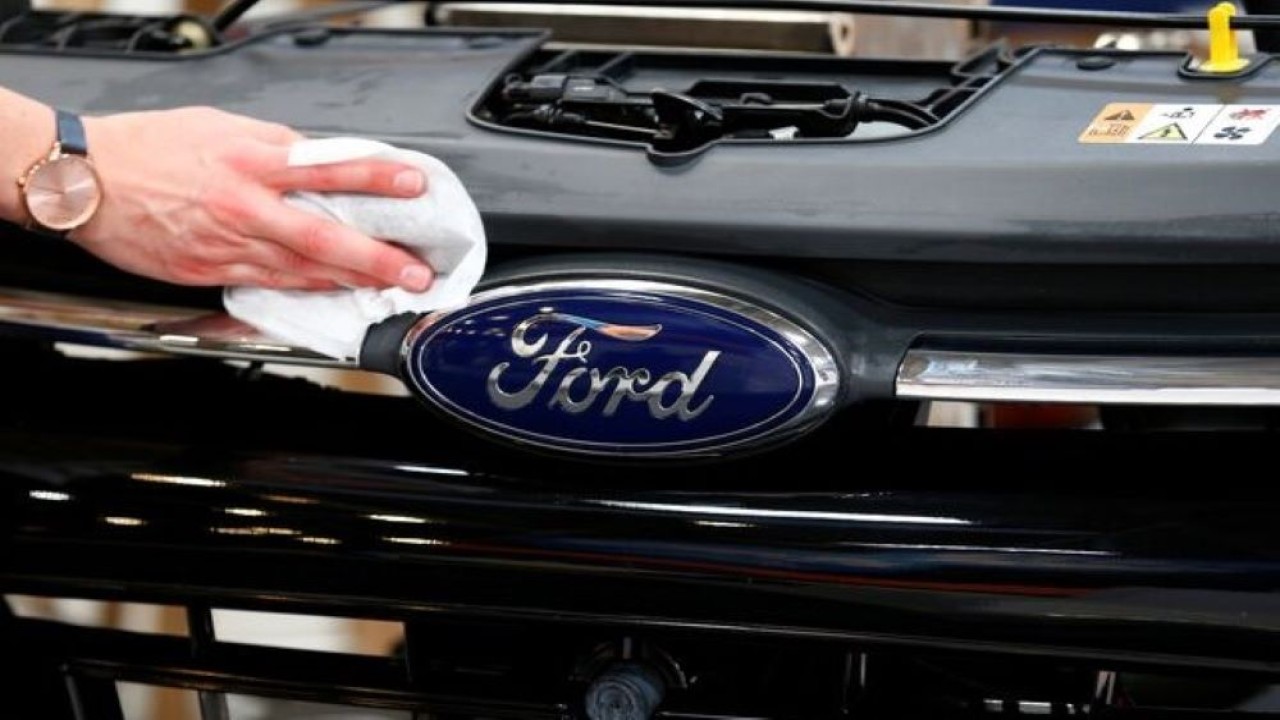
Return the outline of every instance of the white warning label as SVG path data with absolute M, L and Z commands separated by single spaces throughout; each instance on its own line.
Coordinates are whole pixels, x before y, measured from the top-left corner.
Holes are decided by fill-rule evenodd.
M 1224 106 L 1218 105 L 1201 105 L 1155 104 L 1142 120 L 1126 138 L 1126 143 L 1149 143 L 1171 145 L 1193 143 Z
M 1163 145 L 1261 145 L 1280 127 L 1280 105 L 1261 105 L 1161 104 L 1118 102 L 1108 104 L 1093 119 L 1079 138 L 1080 144 L 1108 143 Z
M 1197 144 L 1232 145 L 1260 145 L 1280 126 L 1280 106 L 1268 105 L 1227 105 L 1215 117 L 1197 139 Z

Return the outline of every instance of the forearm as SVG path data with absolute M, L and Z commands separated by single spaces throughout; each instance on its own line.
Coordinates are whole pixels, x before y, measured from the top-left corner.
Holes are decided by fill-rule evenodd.
M 25 171 L 52 147 L 56 134 L 52 109 L 36 101 L 0 87 L 0 219 L 23 223 L 26 217 L 16 181 Z

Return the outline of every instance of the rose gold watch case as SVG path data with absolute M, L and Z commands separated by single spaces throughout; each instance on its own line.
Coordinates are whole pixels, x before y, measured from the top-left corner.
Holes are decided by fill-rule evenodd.
M 83 155 L 63 154 L 57 151 L 48 159 L 40 162 L 31 168 L 21 181 L 24 203 L 33 222 L 46 229 L 61 232 L 68 232 L 88 223 L 102 202 L 102 190 L 100 180 L 90 160 Z

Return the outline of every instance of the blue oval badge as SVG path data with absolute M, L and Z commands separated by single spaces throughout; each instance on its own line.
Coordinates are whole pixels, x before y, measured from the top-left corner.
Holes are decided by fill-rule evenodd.
M 509 285 L 477 294 L 465 310 L 427 315 L 406 337 L 404 358 L 409 384 L 431 402 L 470 425 L 514 441 L 578 453 L 666 457 L 707 454 L 753 445 L 810 427 L 832 411 L 840 380 L 832 353 L 806 329 L 769 310 L 714 291 L 653 281 L 596 279 Z

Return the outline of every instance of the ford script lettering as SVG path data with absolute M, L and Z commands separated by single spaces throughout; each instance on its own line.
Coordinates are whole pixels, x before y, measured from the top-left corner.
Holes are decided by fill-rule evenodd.
M 824 344 L 791 320 L 720 293 L 661 282 L 599 279 L 537 282 L 499 287 L 476 295 L 468 308 L 425 317 L 408 335 L 404 352 L 406 381 L 421 397 L 468 426 L 505 441 L 576 453 L 631 457 L 675 457 L 720 453 L 798 434 L 830 413 L 839 385 L 833 357 Z
M 707 351 L 692 374 L 672 370 L 653 381 L 653 372 L 647 368 L 629 369 L 618 366 L 602 372 L 599 368 L 586 367 L 593 343 L 580 337 L 591 327 L 618 338 L 641 342 L 658 334 L 661 328 L 627 328 L 560 314 L 541 313 L 519 324 L 511 336 L 511 350 L 518 358 L 528 358 L 540 368 L 534 379 L 517 392 L 507 392 L 502 389 L 500 381 L 511 362 L 501 362 L 490 372 L 487 386 L 490 398 L 499 408 L 517 410 L 533 402 L 555 376 L 562 362 L 581 364 L 564 372 L 547 405 L 574 414 L 590 411 L 602 395 L 606 396 L 599 411 L 605 416 L 613 416 L 623 401 L 644 402 L 651 416 L 657 420 L 674 416 L 683 421 L 691 420 L 703 413 L 714 398 L 708 396 L 695 406 L 691 406 L 699 388 L 720 355 L 720 351 Z M 530 329 L 539 324 L 554 321 L 574 323 L 578 325 L 552 352 L 540 354 L 547 344 L 548 335 L 545 331 L 530 343 L 528 337 Z M 667 405 L 663 405 L 663 396 L 674 387 L 677 396 Z

